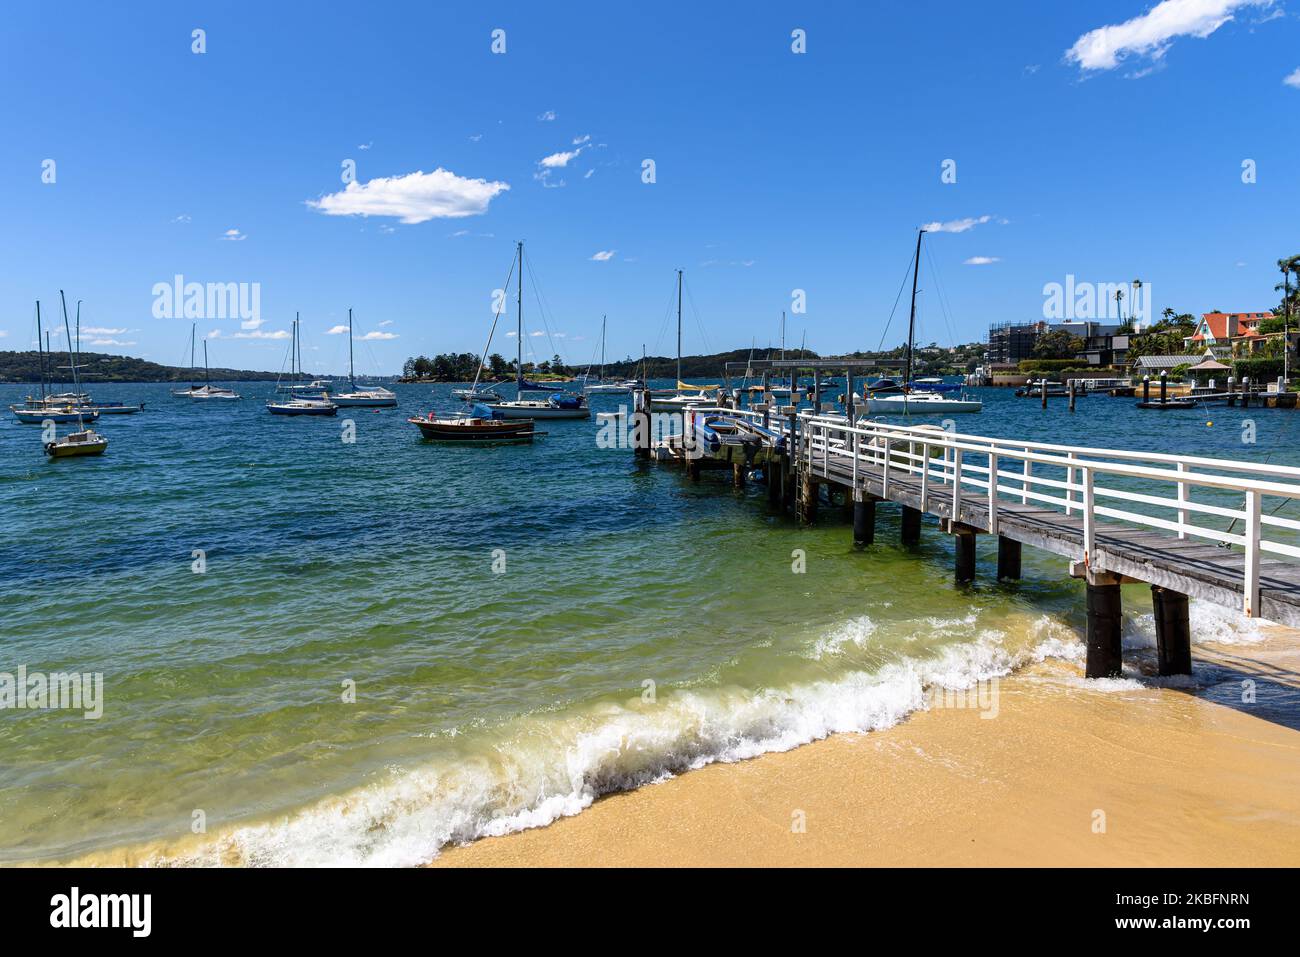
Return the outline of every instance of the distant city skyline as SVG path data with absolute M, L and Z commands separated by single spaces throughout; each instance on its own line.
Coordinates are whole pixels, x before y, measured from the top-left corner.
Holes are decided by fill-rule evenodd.
M 188 360 L 191 321 L 209 342 L 214 366 L 272 371 L 284 364 L 294 313 L 301 313 L 306 371 L 346 370 L 348 308 L 354 309 L 358 372 L 395 374 L 409 355 L 482 351 L 495 311 L 506 305 L 491 351 L 514 355 L 514 278 L 502 299 L 517 240 L 524 240 L 532 272 L 524 278 L 525 359 L 584 366 L 598 356 L 602 316 L 608 316 L 608 359 L 675 351 L 675 269 L 686 271 L 684 353 L 779 346 L 781 313 L 787 313 L 786 344 L 827 353 L 895 347 L 906 335 L 908 270 L 918 226 L 929 229 L 922 261 L 918 340 L 946 345 L 983 339 L 990 323 L 1050 318 L 1052 287 L 1144 284 L 1151 312 L 1263 311 L 1278 303 L 1276 259 L 1300 252 L 1296 236 L 1300 19 L 1282 0 L 1108 0 L 1086 5 L 924 3 L 883 7 L 748 4 L 741 13 L 682 3 L 642 9 L 571 3 L 563 14 L 524 5 L 406 5 L 374 19 L 326 16 L 314 5 L 237 3 L 203 10 L 146 2 L 125 9 L 82 3 L 9 10 L 0 69 L 9 86 L 0 168 L 9 186 L 0 243 L 0 350 L 34 348 L 33 301 L 39 298 L 56 349 L 63 335 L 58 289 L 81 305 L 82 347 L 178 366 Z

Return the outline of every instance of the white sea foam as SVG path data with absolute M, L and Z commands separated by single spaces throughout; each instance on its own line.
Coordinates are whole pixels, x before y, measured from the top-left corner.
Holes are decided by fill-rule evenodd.
M 1209 643 L 1227 645 L 1246 645 L 1259 643 L 1267 638 L 1267 630 L 1275 624 L 1261 619 L 1247 619 L 1239 611 L 1208 602 L 1194 600 L 1189 603 L 1189 619 L 1192 644 Z M 1152 648 L 1156 646 L 1154 614 L 1143 614 L 1126 618 L 1122 636 L 1123 645 L 1127 648 Z
M 916 638 L 958 638 L 928 657 L 910 657 L 870 670 L 849 670 L 823 680 L 794 682 L 782 688 L 700 687 L 662 692 L 654 705 L 634 700 L 524 717 L 492 741 L 443 740 L 444 753 L 423 768 L 390 771 L 382 780 L 270 822 L 238 826 L 209 837 L 195 849 L 157 854 L 151 863 L 311 866 L 333 865 L 404 866 L 426 862 L 448 845 L 540 826 L 582 811 L 602 794 L 658 782 L 686 770 L 788 749 L 838 733 L 886 729 L 927 704 L 927 688 L 964 689 L 1044 658 L 1083 660 L 1081 636 L 1064 621 L 1045 615 L 1018 624 L 1014 641 L 998 627 L 980 627 L 976 614 L 957 619 L 931 618 L 907 623 Z M 809 644 L 806 657 L 822 662 L 883 640 L 882 631 L 899 627 L 863 617 L 847 622 Z M 1193 630 L 1216 641 L 1243 642 L 1258 640 L 1259 628 L 1199 603 L 1193 605 Z M 1086 682 L 1090 690 L 1119 693 L 1143 690 L 1145 684 L 1126 677 Z M 1130 638 L 1144 634 L 1142 616 L 1130 628 Z

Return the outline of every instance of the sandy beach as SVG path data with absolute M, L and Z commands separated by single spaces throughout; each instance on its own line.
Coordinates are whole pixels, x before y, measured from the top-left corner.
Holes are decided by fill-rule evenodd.
M 789 751 L 732 764 L 715 764 L 635 791 L 607 796 L 579 814 L 539 828 L 447 849 L 432 866 L 1015 866 L 1295 866 L 1300 860 L 1300 642 L 1295 632 L 1278 629 L 1265 641 L 1245 646 L 1196 646 L 1196 688 L 1178 688 L 1142 676 L 1085 684 L 1077 666 L 1051 660 L 999 681 L 995 718 L 973 708 L 932 707 L 883 732 L 833 737 Z M 1146 668 L 1147 657 L 1129 656 Z

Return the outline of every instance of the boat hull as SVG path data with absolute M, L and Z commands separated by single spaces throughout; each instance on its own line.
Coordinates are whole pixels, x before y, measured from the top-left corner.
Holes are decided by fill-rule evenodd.
M 339 407 L 370 407 L 375 408 L 394 407 L 398 404 L 396 396 L 389 398 L 385 397 L 365 398 L 351 398 L 340 395 L 331 395 L 329 401 Z
M 46 421 L 52 421 L 56 423 L 66 423 L 80 421 L 94 421 L 98 418 L 100 413 L 94 410 L 68 411 L 58 411 L 38 409 L 26 409 L 11 407 L 11 410 L 19 422 L 26 424 L 42 424 Z
M 267 408 L 272 415 L 297 416 L 335 416 L 339 408 L 335 405 L 305 407 L 286 404 L 276 404 L 268 403 Z
M 454 442 L 479 444 L 509 442 L 514 443 L 531 442 L 535 434 L 533 420 L 489 420 L 453 421 L 412 418 L 407 420 L 418 427 L 423 438 L 430 441 L 449 443 Z
M 585 407 L 574 409 L 543 407 L 520 407 L 512 406 L 507 403 L 493 403 L 488 406 L 494 413 L 506 419 L 546 419 L 550 420 L 563 419 L 588 419 L 591 414 L 590 409 Z
M 102 436 L 93 441 L 70 443 L 52 442 L 46 443 L 44 449 L 46 454 L 52 458 L 66 458 L 101 455 L 106 451 L 108 440 Z
M 921 400 L 906 396 L 889 396 L 887 397 L 870 397 L 866 399 L 867 411 L 873 414 L 892 415 L 918 415 L 976 413 L 982 411 L 982 402 L 977 400 L 967 400 L 953 399 Z

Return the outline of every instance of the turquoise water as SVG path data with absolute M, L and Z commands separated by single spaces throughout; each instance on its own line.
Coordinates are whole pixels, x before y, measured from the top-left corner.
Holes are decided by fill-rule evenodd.
M 854 552 L 845 518 L 829 508 L 811 530 L 768 508 L 760 484 L 738 492 L 718 475 L 692 484 L 678 471 L 634 461 L 631 451 L 597 447 L 597 420 L 545 423 L 549 435 L 530 446 L 429 446 L 405 420 L 451 387 L 403 386 L 398 410 L 341 410 L 337 419 L 287 419 L 265 413 L 270 384 L 239 384 L 240 403 L 190 403 L 161 385 L 95 386 L 97 400 L 147 401 L 145 413 L 99 420 L 111 446 L 101 459 L 47 461 L 36 427 L 0 422 L 0 671 L 103 673 L 103 716 L 89 721 L 77 710 L 0 711 L 0 862 L 73 859 L 244 864 L 420 863 L 448 843 L 543 823 L 584 808 L 595 796 L 697 766 L 795 746 L 833 732 L 886 727 L 923 705 L 927 685 L 969 683 L 1045 655 L 1078 656 L 1082 593 L 1055 558 L 1025 550 L 1025 580 L 1015 587 L 993 584 L 991 543 L 981 545 L 979 585 L 953 588 L 949 543 L 929 526 L 916 555 L 897 547 L 897 515 L 882 507 L 876 547 Z M 1152 451 L 1182 451 L 1298 464 L 1292 412 L 1247 409 L 1138 414 L 1127 401 L 1087 397 L 1074 417 L 998 390 L 980 390 L 987 408 L 960 423 L 967 432 Z M 594 396 L 595 411 L 617 408 L 628 396 Z M 4 406 L 27 394 L 27 386 L 0 386 Z M 1242 445 L 1243 420 L 1256 422 L 1256 444 Z M 356 443 L 341 441 L 346 419 L 356 424 Z M 205 553 L 206 571 L 193 571 L 195 550 Z

